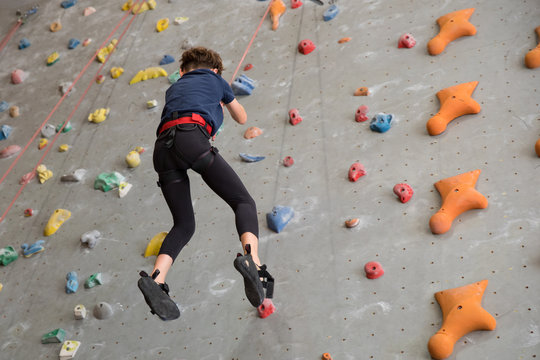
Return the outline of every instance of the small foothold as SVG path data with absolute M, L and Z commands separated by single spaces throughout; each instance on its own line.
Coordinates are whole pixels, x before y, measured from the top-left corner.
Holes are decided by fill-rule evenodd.
M 145 257 L 153 256 L 157 256 L 159 253 L 162 244 L 164 239 L 168 233 L 166 232 L 160 232 L 153 237 L 148 244 L 145 251 L 144 256 Z
M 339 38 L 338 43 L 342 44 L 343 43 L 349 42 L 351 39 L 351 37 L 344 37 L 340 39 Z
M 291 0 L 291 8 L 294 9 L 298 8 L 303 5 L 302 1 L 300 0 Z
M 356 162 L 351 165 L 348 173 L 348 177 L 351 182 L 355 182 L 361 177 L 367 174 L 364 167 L 361 163 L 357 162 Z
M 257 156 L 251 155 L 244 153 L 240 153 L 239 155 L 241 159 L 245 162 L 249 162 L 248 163 L 261 161 L 265 159 L 265 156 Z
M 299 113 L 298 109 L 294 108 L 289 111 L 289 120 L 290 124 L 294 126 L 298 124 L 303 120 Z
M 69 340 L 68 340 L 63 343 L 61 350 L 59 354 L 59 360 L 68 360 L 73 359 L 76 353 L 79 348 L 81 343 L 79 341 Z
M 396 184 L 393 189 L 393 191 L 398 197 L 401 202 L 404 203 L 408 202 L 412 197 L 414 192 L 413 191 L 413 190 L 408 184 L 404 183 L 399 183 L 401 184 Z
M 24 71 L 20 69 L 15 69 L 11 74 L 11 80 L 13 84 L 19 84 L 23 82 L 28 76 L 28 74 Z
M 277 233 L 281 232 L 286 225 L 287 225 L 294 216 L 294 211 L 292 208 L 284 206 L 275 206 L 272 211 L 266 214 L 267 224 L 269 228 Z
M 470 23 L 469 19 L 475 10 L 475 8 L 470 8 L 449 13 L 436 19 L 440 29 L 438 34 L 428 42 L 427 47 L 430 55 L 437 55 L 443 52 L 447 45 L 454 40 L 463 36 L 471 36 L 476 34 L 476 27 Z
M 46 66 L 50 66 L 54 64 L 58 61 L 60 57 L 59 53 L 55 51 L 50 55 L 48 56 L 46 64 L 48 65 Z
M 321 359 L 324 360 L 333 360 L 330 354 L 329 353 L 325 353 L 323 354 Z
M 29 208 L 28 208 L 24 210 L 24 216 L 27 217 L 31 217 L 33 214 L 33 209 Z
M 540 26 L 538 26 L 535 30 L 536 33 L 538 38 L 539 38 L 539 42 L 537 46 L 526 54 L 524 60 L 525 64 L 528 68 L 532 69 L 536 68 L 540 66 Z
M 373 118 L 370 123 L 370 129 L 375 132 L 383 133 L 389 130 L 391 126 L 391 123 L 393 119 L 393 115 L 391 114 L 377 113 Z
M 1 265 L 6 266 L 17 259 L 18 255 L 14 248 L 11 246 L 7 246 L 4 248 L 0 249 L 0 263 Z
M 160 62 L 159 61 L 159 65 L 165 65 L 171 63 L 173 63 L 175 60 L 173 56 L 169 55 L 164 55 Z
M 92 288 L 98 285 L 102 285 L 103 283 L 102 278 L 102 274 L 100 273 L 95 273 L 91 275 L 90 276 L 87 280 L 86 280 L 84 285 L 86 289 Z
M 130 151 L 126 157 L 125 160 L 129 168 L 135 168 L 139 166 L 141 161 L 140 156 L 140 154 L 136 151 Z
M 85 47 L 89 45 L 92 41 L 92 39 L 90 38 L 88 38 L 86 39 L 82 42 L 83 47 L 84 46 Z
M 292 157 L 290 156 L 286 156 L 283 161 L 283 165 L 286 167 L 289 167 L 293 165 L 294 163 L 294 161 Z
M 56 32 L 62 29 L 62 25 L 61 25 L 60 21 L 56 21 L 51 24 L 49 29 L 50 29 L 51 32 Z
M 248 71 L 252 69 L 253 67 L 253 65 L 252 64 L 248 64 L 244 67 L 244 71 Z
M 66 283 L 65 290 L 67 294 L 75 293 L 77 291 L 78 287 L 78 276 L 76 272 L 74 271 L 70 271 L 66 276 Z
M 312 41 L 308 39 L 307 39 L 300 41 L 300 43 L 298 45 L 298 51 L 303 54 L 306 55 L 310 53 L 315 50 L 316 47 Z
M 94 189 L 98 190 L 102 190 L 103 192 L 107 192 L 113 189 L 119 187 L 120 183 L 125 181 L 125 177 L 117 172 L 105 173 L 105 172 L 98 175 L 95 180 L 94 185 Z
M 6 111 L 9 107 L 9 103 L 5 101 L 0 101 L 0 112 L 2 112 Z
M 12 131 L 12 127 L 8 125 L 1 125 L 0 128 L 0 140 L 7 140 Z
M 41 339 L 41 343 L 43 344 L 52 343 L 60 343 L 64 342 L 65 334 L 66 336 L 65 329 L 64 331 L 61 327 L 43 335 Z
M 77 38 L 73 38 L 69 40 L 68 45 L 68 49 L 74 49 L 80 44 L 80 40 L 76 39 Z
M 367 279 L 376 279 L 380 277 L 384 274 L 384 271 L 380 263 L 373 261 L 365 264 L 364 268 L 366 275 Z
M 44 240 L 39 240 L 34 243 L 34 244 L 30 245 L 26 243 L 22 244 L 21 247 L 23 254 L 24 257 L 30 257 L 35 254 L 39 253 L 45 250 L 43 246 L 45 242 Z
M 94 113 L 93 113 L 88 116 L 88 121 L 96 123 L 100 123 L 104 121 L 105 121 L 111 109 L 107 108 L 102 108 L 95 110 Z
M 360 87 L 356 89 L 354 93 L 354 96 L 368 96 L 369 94 L 369 89 L 366 87 Z
M 245 131 L 244 135 L 244 138 L 247 139 L 251 139 L 256 137 L 262 134 L 263 131 L 260 128 L 256 127 L 250 127 Z
M 55 135 L 56 131 L 54 126 L 50 124 L 46 124 L 41 130 L 41 136 L 45 138 L 49 138 Z
M 231 83 L 231 87 L 235 96 L 247 95 L 251 95 L 252 91 L 254 90 L 255 86 L 254 80 L 250 79 L 250 78 L 243 74 L 240 77 L 236 78 L 232 84 Z
M 61 82 L 59 85 L 59 89 L 62 95 L 68 94 L 67 96 L 68 96 L 76 90 L 73 86 L 72 88 L 73 83 L 71 82 Z M 69 93 L 68 92 L 69 89 Z
M 540 140 L 539 138 L 535 144 L 535 151 L 538 157 L 540 157 Z
M 271 4 L 270 5 L 270 16 L 272 23 L 272 30 L 276 31 L 279 26 L 279 20 L 282 15 L 286 10 L 286 7 L 282 0 L 272 0 Z
M 405 33 L 399 38 L 398 43 L 398 48 L 411 48 L 415 46 L 416 42 L 415 38 L 410 34 L 409 33 Z
M 24 184 L 28 184 L 36 175 L 36 173 L 32 171 L 28 173 L 27 173 L 20 178 L 19 184 L 24 185 Z
M 42 149 L 46 147 L 48 143 L 48 139 L 44 138 L 42 138 L 39 140 L 38 149 L 42 150 L 40 149 Z
M 43 163 L 36 168 L 37 175 L 40 183 L 42 184 L 53 176 L 53 172 L 47 168 Z
M 109 54 L 116 50 L 116 45 L 119 41 L 116 39 L 112 39 L 110 44 L 100 49 L 95 59 L 99 62 L 104 63 Z
M 368 107 L 365 105 L 361 105 L 357 110 L 355 114 L 355 121 L 358 122 L 363 122 L 368 120 L 367 111 L 368 113 Z
M 156 5 L 156 1 L 154 0 L 150 0 L 140 3 L 133 3 L 133 0 L 128 0 L 127 2 L 123 4 L 122 9 L 123 11 L 130 10 L 131 10 L 133 14 L 139 14 L 148 10 L 152 10 L 155 9 Z
M 17 145 L 10 145 L 0 151 L 0 158 L 7 158 L 16 154 L 21 151 L 21 147 Z
M 96 80 L 95 80 L 97 84 L 102 84 L 105 80 L 105 76 L 101 74 L 96 76 Z
M 12 118 L 16 118 L 16 117 L 20 116 L 20 110 L 18 106 L 17 106 L 14 105 L 9 108 L 9 113 Z
M 88 16 L 96 12 L 96 9 L 93 7 L 86 7 L 83 12 L 84 17 L 85 16 Z
M 54 234 L 63 224 L 66 221 L 71 217 L 71 211 L 64 209 L 56 209 L 51 216 L 48 221 L 44 229 L 44 236 L 49 236 Z
M 31 45 L 30 41 L 26 38 L 24 38 L 20 40 L 18 48 L 21 50 L 26 48 L 30 46 Z
M 168 79 L 170 84 L 174 84 L 175 82 L 179 80 L 180 76 L 178 69 L 177 71 L 168 76 Z
M 131 85 L 136 83 L 150 79 L 152 79 L 163 76 L 168 76 L 167 72 L 162 68 L 160 67 L 151 67 L 144 70 L 139 71 L 131 80 L 129 84 Z
M 121 182 L 118 189 L 119 189 L 119 197 L 122 198 L 127 195 L 127 193 L 131 190 L 132 186 L 132 184 L 127 182 Z
M 325 21 L 329 21 L 335 18 L 339 12 L 340 10 L 338 6 L 334 4 L 335 5 L 331 5 L 323 14 L 323 20 Z
M 63 144 L 59 146 L 58 149 L 59 152 L 67 152 L 69 149 L 69 145 L 67 144 Z
M 175 25 L 179 25 L 183 23 L 188 21 L 189 19 L 189 17 L 175 17 L 174 22 Z
M 74 171 L 71 174 L 63 175 L 60 180 L 63 182 L 78 182 L 82 180 L 87 171 L 84 169 L 78 169 Z
M 68 132 L 71 130 L 72 130 L 72 126 L 70 122 L 68 121 L 64 126 L 64 123 L 58 124 L 55 130 L 57 132 L 67 133 Z
M 157 100 L 154 99 L 152 100 L 147 101 L 147 108 L 150 109 L 156 107 L 157 107 L 158 103 Z
M 110 71 L 111 77 L 115 79 L 119 77 L 123 74 L 124 70 L 123 68 L 119 67 L 114 67 L 110 69 Z
M 352 228 L 356 227 L 359 223 L 359 219 L 357 218 L 353 218 L 345 221 L 345 226 L 348 228 Z
M 80 304 L 79 304 L 75 306 L 74 311 L 74 315 L 75 319 L 80 320 L 84 319 L 86 317 L 87 311 L 84 305 Z
M 262 303 L 262 304 L 257 307 L 259 317 L 264 319 L 270 315 L 275 312 L 275 307 L 271 299 L 265 298 Z
M 61 6 L 66 9 L 71 7 L 75 5 L 77 2 L 77 0 L 66 0 L 61 2 Z
M 105 302 L 99 302 L 94 308 L 93 313 L 96 318 L 102 320 L 110 318 L 113 314 L 113 310 L 110 304 L 109 304 Z
M 168 18 L 164 18 L 157 21 L 156 28 L 157 32 L 160 32 L 168 28 L 169 24 L 169 20 Z
M 82 235 L 80 240 L 82 244 L 86 244 L 88 248 L 94 248 L 101 238 L 101 233 L 97 230 L 90 230 L 92 231 L 88 231 L 83 234 Z

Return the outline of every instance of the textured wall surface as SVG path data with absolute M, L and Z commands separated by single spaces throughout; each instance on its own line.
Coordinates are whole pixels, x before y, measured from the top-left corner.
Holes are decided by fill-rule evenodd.
M 183 42 L 207 46 L 220 52 L 227 68 L 223 75 L 229 82 L 269 2 L 226 0 L 157 0 L 157 9 L 137 15 L 101 73 L 106 77 L 104 84 L 92 83 L 100 64 L 94 60 L 48 122 L 56 126 L 70 117 L 74 129 L 60 136 L 43 161 L 55 176 L 41 185 L 34 179 L 23 191 L 0 226 L 0 247 L 46 240 L 45 251 L 0 268 L 0 359 L 56 359 L 60 344 L 40 344 L 41 335 L 61 326 L 69 339 L 82 341 L 78 359 L 318 359 L 327 351 L 336 359 L 430 359 L 426 344 L 443 320 L 433 293 L 486 279 L 490 281 L 481 304 L 498 320 L 496 330 L 470 333 L 458 341 L 450 359 L 531 359 L 540 356 L 539 275 L 540 271 L 538 163 L 533 145 L 540 135 L 539 72 L 523 66 L 524 55 L 538 43 L 534 30 L 540 23 L 539 1 L 425 1 L 339 0 L 340 13 L 331 22 L 322 21 L 326 7 L 307 0 L 298 10 L 288 7 L 276 32 L 266 18 L 243 64 L 252 63 L 254 68 L 244 73 L 257 82 L 253 94 L 239 99 L 249 113 L 247 126 L 235 125 L 229 115 L 215 144 L 241 177 L 257 203 L 261 230 L 260 256 L 276 279 L 274 303 L 278 311 L 263 321 L 244 297 L 243 281 L 231 264 L 239 247 L 231 209 L 208 188 L 196 173 L 190 173 L 197 231 L 172 268 L 167 280 L 183 314 L 179 320 L 163 322 L 151 314 L 136 285 L 139 270 L 151 270 L 154 258 L 142 257 L 148 241 L 159 232 L 169 230 L 172 221 L 152 167 L 153 142 L 169 80 L 163 77 L 129 85 L 130 78 L 144 68 L 156 66 L 165 53 L 179 58 Z M 20 28 L 0 54 L 0 99 L 21 107 L 18 119 L 0 112 L 0 123 L 14 127 L 10 137 L 0 142 L 0 148 L 14 144 L 25 146 L 60 100 L 59 82 L 73 81 L 124 15 L 121 1 L 81 0 L 73 7 L 63 10 L 59 0 L 41 1 L 39 12 Z M 475 169 L 482 170 L 476 188 L 489 199 L 488 209 L 464 212 L 445 235 L 432 235 L 427 222 L 442 204 L 434 182 Z M 455 119 L 441 136 L 429 136 L 424 125 L 440 108 L 435 92 L 458 83 L 480 81 L 472 97 L 483 107 L 480 113 Z M 477 7 L 470 20 L 477 28 L 477 35 L 456 40 L 439 56 L 429 56 L 425 45 L 438 32 L 437 17 L 467 7 Z M 20 188 L 19 177 L 32 170 L 46 150 L 38 150 L 38 135 L 11 170 L 15 157 L 0 160 L 0 175 L 10 171 L 0 186 L 0 210 L 3 214 Z M 134 187 L 122 200 L 115 190 L 107 193 L 92 189 L 95 176 L 104 171 L 119 171 Z M 369 130 L 369 123 L 354 122 L 355 110 L 364 103 L 372 116 L 379 111 L 396 115 L 391 129 L 382 135 Z M 283 232 L 276 234 L 267 229 L 264 215 L 276 205 L 291 206 L 296 215 Z M 16 22 L 15 9 L 27 9 L 35 2 L 6 0 L 0 3 L 0 35 L 5 37 Z M 111 303 L 116 313 L 109 319 L 74 320 L 73 307 L 82 303 L 90 310 L 101 301 Z M 46 222 L 56 208 L 70 209 L 72 216 L 52 237 L 42 236 Z M 402 205 L 392 192 L 394 184 L 407 181 L 415 191 L 412 201 Z M 146 147 L 140 167 L 128 170 L 123 158 L 136 146 Z M 93 250 L 81 246 L 80 235 L 95 228 L 105 237 Z M 362 266 L 369 261 L 380 261 L 386 274 L 377 280 L 367 280 Z M 348 166 L 357 161 L 363 163 L 368 174 L 355 183 L 347 181 Z M 60 176 L 81 167 L 89 171 L 81 183 L 61 183 Z M 75 294 L 65 294 L 65 275 L 77 270 L 81 286 Z M 112 109 L 105 123 L 88 123 L 88 114 L 103 106 Z M 398 38 L 407 31 L 414 35 L 418 43 L 413 49 L 397 49 Z M 104 284 L 89 290 L 81 285 L 94 272 L 103 272 Z M 297 53 L 298 42 L 310 38 L 318 48 L 308 56 Z M 30 74 L 23 84 L 11 84 L 10 73 L 19 67 Z M 91 45 L 68 50 L 67 43 L 70 38 L 93 38 Z M 263 135 L 248 141 L 241 136 L 248 125 L 261 127 Z M 242 152 L 267 157 L 262 163 L 242 163 L 237 155 Z M 288 110 L 297 107 L 304 121 L 293 128 L 288 122 Z M 61 54 L 59 62 L 47 68 L 45 59 L 55 50 Z M 159 34 L 155 29 L 158 19 L 170 18 L 169 28 Z M 112 80 L 108 70 L 119 65 L 126 70 L 120 78 Z M 368 97 L 353 97 L 353 91 L 363 85 L 372 91 Z M 361 220 L 356 228 L 346 229 L 343 221 L 355 217 Z M 60 19 L 64 29 L 52 34 L 49 24 Z M 288 169 L 280 163 L 285 156 L 292 156 L 296 163 Z M 23 36 L 33 43 L 23 51 L 16 47 Z M 85 18 L 82 13 L 86 6 L 94 6 L 98 12 Z M 190 17 L 183 25 L 171 24 L 176 15 Z M 159 107 L 146 110 L 146 100 L 158 99 Z M 63 142 L 72 146 L 65 154 L 56 150 Z M 35 216 L 23 217 L 25 208 L 35 208 Z M 171 74 L 178 66 L 176 62 L 163 67 Z M 113 35 L 118 39 L 131 17 Z M 347 36 L 353 39 L 341 45 L 336 41 Z M 92 85 L 76 109 L 82 94 Z

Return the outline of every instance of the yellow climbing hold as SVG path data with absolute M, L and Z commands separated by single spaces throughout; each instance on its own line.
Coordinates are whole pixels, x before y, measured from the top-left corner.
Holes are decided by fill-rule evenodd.
M 53 173 L 52 171 L 47 169 L 47 168 L 43 163 L 36 168 L 36 170 L 39 180 L 39 182 L 43 184 L 46 180 L 50 179 L 53 175 Z
M 94 113 L 90 114 L 88 118 L 88 121 L 96 123 L 100 123 L 106 120 L 107 115 L 109 114 L 110 110 L 109 108 L 101 108 L 96 110 L 95 109 Z
M 175 17 L 174 22 L 175 25 L 178 25 L 185 22 L 189 20 L 189 17 Z
M 168 28 L 169 24 L 169 19 L 167 18 L 163 18 L 158 21 L 156 27 L 157 32 L 160 32 Z
M 148 0 L 141 4 L 142 3 L 133 4 L 133 0 L 128 0 L 127 2 L 123 4 L 122 9 L 123 11 L 132 10 L 133 15 L 134 14 L 139 14 L 145 11 L 149 10 L 153 10 L 156 6 L 156 1 L 154 0 Z
M 3 287 L 3 286 L 0 282 L 0 291 L 2 291 Z
M 145 249 L 144 257 L 154 256 L 158 255 L 162 244 L 164 239 L 168 233 L 169 232 L 160 232 L 152 238 L 147 246 L 146 251 Z
M 58 151 L 61 152 L 67 152 L 69 149 L 69 145 L 67 144 L 63 144 L 59 146 Z
M 99 62 L 104 63 L 106 58 L 109 54 L 115 50 L 115 47 L 118 42 L 118 40 L 117 39 L 113 39 L 109 45 L 100 49 L 96 57 L 96 58 Z
M 49 139 L 44 138 L 40 139 L 38 146 L 38 150 L 39 148 L 40 150 L 44 148 L 48 144 L 48 140 Z
M 129 168 L 134 168 L 140 165 L 140 161 L 141 163 L 139 152 L 135 151 L 130 151 L 126 157 L 125 160 Z
M 111 77 L 116 79 L 122 75 L 124 71 L 124 69 L 120 67 L 114 67 L 110 69 Z
M 55 51 L 50 55 L 48 56 L 47 61 L 47 66 L 51 66 L 52 65 L 58 61 L 60 57 L 59 53 Z
M 45 227 L 44 232 L 44 236 L 49 236 L 55 233 L 60 227 L 63 223 L 71 217 L 71 213 L 69 210 L 61 209 L 56 209 L 48 221 Z
M 156 78 L 162 76 L 168 76 L 167 72 L 162 68 L 160 67 L 153 67 L 143 70 L 139 71 L 130 81 L 130 85 L 138 82 L 148 80 L 146 79 L 151 79 Z
M 127 182 L 121 182 L 119 185 L 119 197 L 122 198 L 127 194 L 132 187 L 132 184 L 131 184 Z

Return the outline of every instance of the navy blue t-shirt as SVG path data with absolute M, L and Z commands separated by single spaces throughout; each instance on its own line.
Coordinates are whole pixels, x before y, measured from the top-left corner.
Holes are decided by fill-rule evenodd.
M 233 101 L 235 97 L 229 84 L 219 75 L 208 69 L 196 69 L 185 74 L 175 83 L 167 89 L 165 97 L 165 104 L 158 129 L 168 120 L 173 120 L 172 113 L 176 111 L 179 116 L 188 116 L 192 113 L 196 113 L 202 116 L 212 127 L 212 135 L 215 134 L 223 123 L 223 110 L 220 103 L 228 104 Z

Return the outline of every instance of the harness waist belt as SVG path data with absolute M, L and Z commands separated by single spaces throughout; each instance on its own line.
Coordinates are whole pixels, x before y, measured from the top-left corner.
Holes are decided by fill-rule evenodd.
M 212 128 L 209 123 L 206 122 L 203 117 L 193 112 L 191 116 L 181 117 L 176 119 L 170 120 L 163 124 L 159 131 L 159 134 L 168 129 L 174 126 L 181 124 L 194 124 L 201 125 L 208 133 L 210 136 L 212 132 Z

